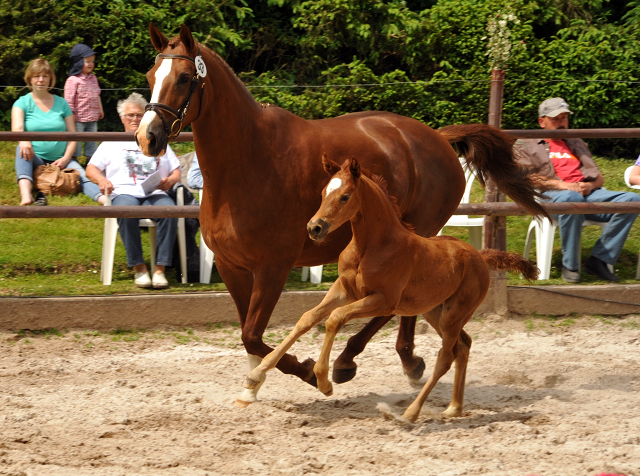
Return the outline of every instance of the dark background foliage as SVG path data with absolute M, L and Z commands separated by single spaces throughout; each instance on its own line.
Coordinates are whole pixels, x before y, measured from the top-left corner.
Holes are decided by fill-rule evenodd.
M 536 128 L 537 105 L 547 97 L 562 96 L 571 104 L 573 128 L 636 127 L 640 124 L 640 37 L 640 1 L 618 2 L 607 0 L 405 0 L 129 0 L 0 0 L 0 85 L 17 87 L 0 88 L 0 128 L 8 129 L 11 104 L 27 90 L 22 87 L 24 69 L 31 59 L 41 56 L 50 60 L 58 76 L 57 87 L 62 89 L 69 69 L 68 53 L 74 44 L 82 41 L 98 51 L 96 73 L 104 90 L 102 98 L 107 116 L 100 124 L 100 130 L 121 130 L 114 104 L 137 88 L 147 88 L 145 73 L 152 65 L 155 54 L 148 39 L 148 22 L 154 21 L 169 37 L 177 33 L 181 22 L 190 26 L 196 39 L 218 52 L 247 84 L 257 100 L 277 104 L 305 118 L 322 118 L 360 110 L 387 110 L 414 117 L 436 128 L 453 123 L 486 121 L 489 96 L 490 65 L 487 55 L 487 24 L 498 12 L 515 12 L 520 22 L 511 26 L 512 52 L 506 72 L 503 123 L 504 128 Z M 601 154 L 636 158 L 640 149 L 633 140 L 601 140 L 589 142 Z

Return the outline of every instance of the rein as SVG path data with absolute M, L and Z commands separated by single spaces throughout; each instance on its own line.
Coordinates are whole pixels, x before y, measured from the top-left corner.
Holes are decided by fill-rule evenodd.
M 182 129 L 182 125 L 184 118 L 187 114 L 192 96 L 200 80 L 206 76 L 206 67 L 203 61 L 198 46 L 198 54 L 195 59 L 184 55 L 166 54 L 161 53 L 156 56 L 156 63 L 159 58 L 182 59 L 192 62 L 195 66 L 196 72 L 191 81 L 191 86 L 188 94 L 180 108 L 176 110 L 166 104 L 158 103 L 148 103 L 145 108 L 145 111 L 153 111 L 160 117 L 163 123 L 168 139 L 172 139 L 178 136 Z M 160 111 L 165 111 L 176 117 L 170 127 L 164 116 Z M 198 114 L 194 121 L 198 119 L 201 111 L 203 94 L 201 94 Z M 202 81 L 201 89 L 204 90 L 205 83 Z

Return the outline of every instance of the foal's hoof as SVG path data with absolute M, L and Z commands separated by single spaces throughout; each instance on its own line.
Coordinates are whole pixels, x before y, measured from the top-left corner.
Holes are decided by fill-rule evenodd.
M 245 408 L 249 406 L 252 402 L 247 402 L 239 399 L 234 402 L 234 406 L 238 408 Z
M 339 384 L 347 382 L 354 378 L 357 372 L 357 366 L 352 368 L 334 368 L 332 374 L 332 379 L 334 383 Z
M 407 377 L 408 377 L 410 381 L 418 382 L 422 377 L 426 367 L 424 360 L 425 359 L 419 358 L 419 364 L 411 371 L 407 373 Z

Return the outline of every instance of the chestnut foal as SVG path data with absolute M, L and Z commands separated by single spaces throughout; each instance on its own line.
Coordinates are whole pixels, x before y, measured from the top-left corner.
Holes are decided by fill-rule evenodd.
M 244 386 L 249 389 L 255 388 L 297 339 L 326 317 L 326 333 L 320 357 L 314 368 L 319 390 L 329 397 L 333 390 L 328 378 L 330 352 L 337 332 L 348 320 L 394 314 L 407 315 L 422 314 L 443 340 L 433 372 L 416 399 L 402 415 L 402 419 L 413 422 L 417 419 L 423 404 L 439 379 L 456 363 L 452 402 L 444 413 L 448 417 L 460 416 L 462 412 L 465 377 L 472 338 L 462 329 L 486 296 L 490 284 L 489 268 L 518 271 L 531 280 L 536 279 L 538 270 L 533 264 L 518 255 L 494 250 L 478 251 L 470 245 L 455 238 L 444 236 L 425 238 L 414 233 L 410 226 L 402 221 L 394 199 L 387 194 L 384 180 L 362 170 L 356 159 L 346 160 L 341 168 L 324 155 L 323 167 L 333 177 L 323 191 L 322 205 L 307 226 L 310 238 L 319 241 L 350 219 L 353 239 L 339 257 L 339 277 L 320 304 L 303 315 L 293 330 L 276 349 L 265 357 L 260 365 L 248 374 Z

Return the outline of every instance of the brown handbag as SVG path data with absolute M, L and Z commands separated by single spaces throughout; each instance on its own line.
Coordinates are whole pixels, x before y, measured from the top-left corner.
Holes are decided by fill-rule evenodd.
M 36 168 L 34 172 L 34 177 L 37 189 L 47 195 L 64 196 L 77 194 L 81 189 L 80 173 L 76 170 L 71 168 L 61 169 L 58 166 L 50 165 L 42 165 Z

